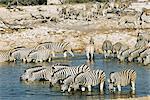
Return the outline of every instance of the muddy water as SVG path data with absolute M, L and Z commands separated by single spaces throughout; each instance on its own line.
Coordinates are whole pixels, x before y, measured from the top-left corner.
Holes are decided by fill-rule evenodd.
M 26 64 L 20 62 L 14 63 L 1 63 L 0 66 L 0 100 L 11 100 L 9 99 L 16 100 L 52 100 L 56 99 L 67 100 L 73 99 L 80 100 L 93 100 L 103 98 L 101 99 L 119 98 L 123 98 L 136 97 L 150 95 L 150 67 L 135 63 L 119 63 L 117 59 L 106 59 L 104 60 L 102 55 L 96 55 L 95 57 L 95 61 L 92 63 L 87 62 L 85 56 L 83 55 L 75 54 L 77 55 L 73 58 L 67 58 L 69 59 L 60 58 L 54 59 L 53 62 L 49 63 L 35 64 L 34 63 Z M 35 65 L 50 65 L 55 63 L 65 63 L 76 66 L 81 64 L 86 63 L 92 66 L 93 69 L 101 69 L 105 71 L 108 78 L 109 73 L 113 71 L 118 71 L 131 68 L 136 70 L 137 74 L 136 89 L 136 94 L 132 94 L 130 91 L 130 87 L 129 86 L 125 87 L 122 88 L 122 92 L 120 93 L 116 93 L 118 92 L 113 93 L 108 91 L 108 84 L 106 81 L 104 94 L 100 94 L 98 91 L 98 86 L 92 88 L 92 92 L 82 92 L 78 91 L 73 93 L 64 93 L 60 92 L 60 88 L 58 86 L 50 88 L 49 87 L 49 82 L 34 82 L 30 83 L 24 82 L 20 82 L 19 78 L 24 71 L 26 69 L 31 67 Z

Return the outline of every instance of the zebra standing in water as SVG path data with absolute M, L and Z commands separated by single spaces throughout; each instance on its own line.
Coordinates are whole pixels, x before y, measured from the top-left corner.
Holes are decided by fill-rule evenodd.
M 51 59 L 51 50 L 47 49 L 44 47 L 46 49 L 35 50 L 31 51 L 28 56 L 27 58 L 27 62 L 31 62 L 33 60 L 36 62 L 34 63 L 41 62 L 48 60 L 50 63 Z
M 106 40 L 103 42 L 102 49 L 104 53 L 104 56 L 105 58 L 110 57 L 110 56 L 112 52 L 112 46 L 113 48 L 112 43 L 112 42 L 108 40 Z
M 52 85 L 56 84 L 58 81 L 62 80 L 71 75 L 72 75 L 72 76 L 77 74 L 81 72 L 85 72 L 91 70 L 90 67 L 84 64 L 81 65 L 77 67 L 61 68 L 63 69 L 57 70 L 57 71 L 53 73 L 52 78 Z
M 109 87 L 110 91 L 112 88 L 115 92 L 115 87 L 117 86 L 119 93 L 121 90 L 121 86 L 126 86 L 131 84 L 131 87 L 132 91 L 135 91 L 135 86 L 136 78 L 136 74 L 135 70 L 127 69 L 129 70 L 125 70 L 118 72 L 111 72 L 109 76 L 108 83 L 109 81 Z
M 53 57 L 55 57 L 55 53 L 58 52 L 63 52 L 64 53 L 64 57 L 67 57 L 67 52 L 69 52 L 73 57 L 74 55 L 72 51 L 72 49 L 69 43 L 67 42 L 45 42 L 40 44 L 36 47 L 39 48 L 42 46 L 44 46 L 48 49 L 51 50 Z
M 74 78 L 74 80 L 73 84 L 70 85 L 68 91 L 69 91 L 73 88 L 75 91 L 80 88 L 81 85 L 81 90 L 84 91 L 85 91 L 85 87 L 87 87 L 89 92 L 90 90 L 91 92 L 91 87 L 94 86 L 98 85 L 99 84 L 100 93 L 101 92 L 103 92 L 104 83 L 105 79 L 105 72 L 101 70 L 91 70 L 93 71 L 88 71 L 77 74 Z
M 25 70 L 24 74 L 22 76 L 21 74 L 20 80 L 23 81 L 31 81 L 38 80 L 42 79 L 47 80 L 51 82 L 51 75 L 56 71 L 63 68 L 68 68 L 69 66 L 70 65 L 60 64 L 55 64 L 51 66 L 35 66 L 31 68 Z
M 94 42 L 92 38 L 90 38 L 90 42 L 86 47 L 86 55 L 88 60 L 93 60 L 94 58 Z
M 30 52 L 34 50 L 34 48 L 21 48 L 19 49 L 18 49 L 10 53 L 10 59 L 8 60 L 12 61 L 21 60 L 24 62 L 26 62 L 27 58 L 27 56 L 28 56 Z
M 11 52 L 12 52 L 18 49 L 21 49 L 23 47 L 15 47 L 17 48 L 13 48 L 8 50 L 0 50 L 0 62 L 5 62 L 10 60 L 10 56 Z

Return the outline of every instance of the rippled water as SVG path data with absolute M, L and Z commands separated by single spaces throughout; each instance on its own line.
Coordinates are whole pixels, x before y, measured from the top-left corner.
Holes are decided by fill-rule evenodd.
M 150 95 L 150 67 L 146 66 L 141 65 L 143 64 L 129 63 L 119 63 L 117 59 L 110 59 L 104 60 L 102 56 L 101 55 L 97 55 L 95 56 L 95 60 L 92 64 L 87 62 L 85 56 L 83 55 L 79 55 L 79 54 L 75 56 L 76 57 L 66 59 L 62 58 L 54 59 L 53 62 L 49 63 L 35 64 L 34 63 L 26 64 L 20 62 L 14 63 L 1 63 L 0 66 L 0 100 L 11 100 L 9 99 L 16 100 L 52 100 L 56 99 L 67 100 L 73 99 L 82 100 L 86 99 L 87 100 L 92 100 L 103 98 L 103 99 L 118 98 L 125 98 L 134 97 L 145 96 Z M 64 93 L 60 92 L 60 88 L 58 86 L 56 87 L 49 88 L 49 82 L 34 82 L 30 83 L 20 82 L 19 78 L 24 71 L 26 69 L 31 67 L 35 65 L 50 65 L 55 63 L 65 63 L 76 66 L 81 64 L 86 63 L 90 64 L 94 69 L 96 68 L 101 69 L 105 71 L 108 78 L 109 73 L 113 71 L 119 71 L 125 69 L 131 68 L 136 70 L 137 74 L 136 89 L 136 93 L 134 96 L 130 91 L 130 87 L 124 87 L 123 86 L 122 91 L 119 95 L 116 91 L 116 93 L 112 93 L 108 91 L 108 85 L 106 81 L 105 87 L 106 86 L 104 94 L 100 94 L 98 91 L 98 86 L 92 88 L 92 92 L 91 93 L 87 92 L 82 92 L 78 91 L 74 93 L 69 94 L 68 92 Z

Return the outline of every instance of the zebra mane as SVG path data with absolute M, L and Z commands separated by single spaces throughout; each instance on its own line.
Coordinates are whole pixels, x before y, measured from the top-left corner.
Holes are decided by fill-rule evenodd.
M 31 68 L 42 67 L 41 65 L 39 65 L 35 66 L 31 67 Z M 29 67 L 29 69 L 30 69 L 30 68 Z
M 55 73 L 56 73 L 62 70 L 66 69 L 67 68 L 62 68 L 58 70 L 53 73 L 52 76 L 53 77 Z
M 71 65 L 60 63 L 56 63 L 56 64 L 51 65 L 53 66 L 69 66 Z
M 39 69 L 32 72 L 31 73 L 39 72 L 40 71 L 45 69 L 47 68 L 41 68 L 43 69 Z
M 12 49 L 11 49 L 9 54 L 11 57 L 12 53 L 14 53 L 16 51 L 20 50 L 22 48 L 27 48 L 24 46 L 18 46 L 20 47 L 16 47 Z
M 116 72 L 110 72 L 109 76 L 114 73 Z
M 63 81 L 67 79 L 72 75 L 69 75 L 63 79 L 61 79 L 62 83 L 63 83 Z
M 52 43 L 54 42 L 41 42 L 43 43 L 39 43 L 39 46 L 41 44 Z
M 39 50 L 34 50 L 34 49 L 30 51 L 27 57 L 29 57 L 30 54 Z

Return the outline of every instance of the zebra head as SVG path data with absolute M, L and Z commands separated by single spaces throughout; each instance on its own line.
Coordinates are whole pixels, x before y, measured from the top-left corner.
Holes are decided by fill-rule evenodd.
M 64 52 L 64 53 L 68 52 L 69 53 L 74 57 L 73 51 L 69 43 L 65 43 Z
M 65 92 L 65 91 L 69 89 L 69 85 L 72 84 L 73 84 L 73 76 L 69 75 L 69 76 L 62 80 L 61 87 L 61 91 Z
M 20 81 L 28 81 L 28 79 L 32 77 L 31 73 L 25 72 L 27 73 L 25 73 L 20 77 Z

